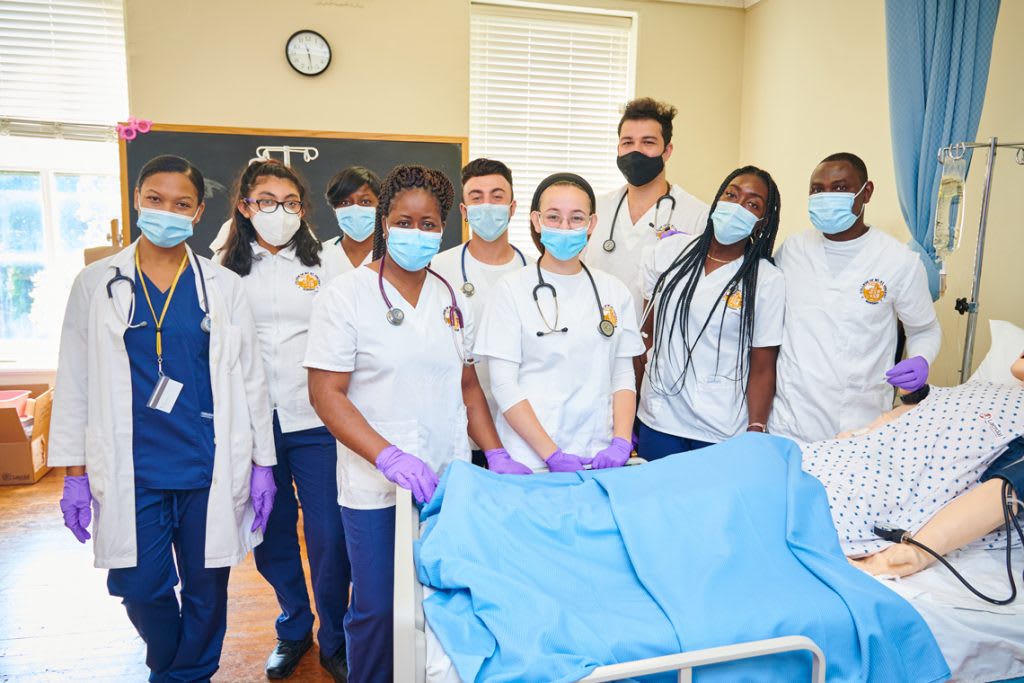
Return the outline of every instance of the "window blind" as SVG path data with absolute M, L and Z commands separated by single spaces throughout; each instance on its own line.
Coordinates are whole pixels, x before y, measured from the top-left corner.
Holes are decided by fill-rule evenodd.
M 623 184 L 615 163 L 617 136 L 616 129 L 623 105 L 634 95 L 634 71 L 633 18 L 565 10 L 551 10 L 473 3 L 471 14 L 470 87 L 470 158 L 487 157 L 505 162 L 513 172 L 515 196 L 521 206 L 509 229 L 512 242 L 532 249 L 528 224 L 529 202 L 537 183 L 552 172 L 569 171 L 583 175 L 599 194 Z
M 9 132 L 26 134 L 79 137 L 73 132 L 84 128 L 81 124 L 110 127 L 128 116 L 123 8 L 121 0 L 0 0 L 0 116 Z M 80 124 L 60 126 L 52 124 Z

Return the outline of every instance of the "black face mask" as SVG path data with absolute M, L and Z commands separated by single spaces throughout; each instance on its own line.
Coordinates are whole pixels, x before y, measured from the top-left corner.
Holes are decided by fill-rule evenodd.
M 617 166 L 629 184 L 635 186 L 642 186 L 648 184 L 658 176 L 664 168 L 664 160 L 661 155 L 650 157 L 639 151 L 633 151 L 617 157 Z

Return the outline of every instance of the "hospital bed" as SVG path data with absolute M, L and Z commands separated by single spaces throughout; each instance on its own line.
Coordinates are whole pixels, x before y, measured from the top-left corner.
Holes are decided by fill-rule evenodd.
M 936 565 L 903 579 L 878 579 L 910 602 L 928 624 L 950 667 L 954 681 L 995 681 L 1024 676 L 1024 596 L 1007 606 L 992 606 L 973 597 L 941 566 Z M 398 488 L 396 515 L 394 588 L 394 680 L 398 683 L 459 682 L 452 666 L 425 621 L 422 605 L 424 588 L 417 579 L 413 556 L 413 543 L 419 536 L 419 515 L 409 492 Z M 589 683 L 678 670 L 678 681 L 691 681 L 693 668 L 722 662 L 796 650 L 810 651 L 813 659 L 812 680 L 824 683 L 825 655 L 811 639 L 801 636 L 790 636 L 670 655 L 599 667 L 582 680 Z M 1007 592 L 1004 550 L 969 548 L 950 554 L 949 560 L 983 592 L 999 596 Z M 1019 580 L 1019 560 L 1015 571 Z
M 424 590 L 417 577 L 413 557 L 413 542 L 418 539 L 420 530 L 419 513 L 408 490 L 398 488 L 396 506 L 394 586 L 394 682 L 399 683 L 421 683 L 432 682 L 459 683 L 459 679 L 437 640 L 430 631 L 425 621 L 422 605 Z M 737 644 L 632 661 L 599 667 L 580 681 L 587 683 L 617 681 L 629 677 L 677 671 L 679 683 L 690 683 L 694 668 L 718 663 L 793 651 L 808 651 L 812 658 L 811 680 L 815 683 L 825 683 L 825 656 L 813 640 L 803 636 L 789 636 Z

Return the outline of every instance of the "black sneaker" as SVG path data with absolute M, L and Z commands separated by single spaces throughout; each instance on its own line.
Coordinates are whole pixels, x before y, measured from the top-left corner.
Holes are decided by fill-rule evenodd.
M 338 652 L 329 657 L 325 657 L 321 651 L 320 656 L 320 663 L 323 668 L 330 673 L 336 683 L 348 683 L 348 673 L 346 657 L 346 651 L 343 646 Z
M 271 680 L 285 679 L 292 675 L 304 654 L 311 648 L 313 642 L 312 631 L 301 640 L 279 640 L 267 660 L 265 670 L 267 678 Z

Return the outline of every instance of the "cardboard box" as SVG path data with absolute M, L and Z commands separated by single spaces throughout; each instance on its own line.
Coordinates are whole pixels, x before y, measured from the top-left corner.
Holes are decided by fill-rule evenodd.
M 0 485 L 10 485 L 33 484 L 51 470 L 47 463 L 47 451 L 52 401 L 52 390 L 45 384 L 18 386 L 4 386 L 0 385 L 0 389 L 26 389 L 31 392 L 26 414 L 33 417 L 31 437 L 27 436 L 17 411 L 13 408 L 0 408 Z

